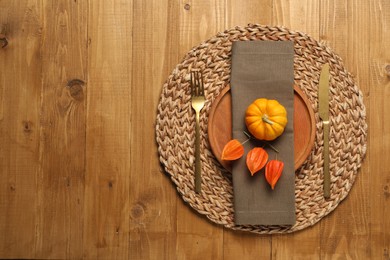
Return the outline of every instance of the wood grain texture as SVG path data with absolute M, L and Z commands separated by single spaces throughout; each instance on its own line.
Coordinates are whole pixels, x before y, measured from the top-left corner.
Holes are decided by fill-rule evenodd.
M 158 90 L 175 65 L 178 61 L 178 24 L 179 8 L 184 8 L 176 2 L 164 1 L 152 1 L 134 0 L 133 48 L 134 52 L 132 56 L 133 64 L 137 64 L 132 71 L 132 85 L 137 87 L 132 89 L 131 102 L 131 141 L 130 180 L 131 184 L 130 195 L 130 238 L 129 259 L 176 259 L 176 194 L 169 179 L 161 171 L 158 159 L 157 146 L 152 142 L 155 138 L 154 126 L 156 119 L 156 109 L 160 94 Z
M 131 76 L 132 66 L 132 1 L 90 1 L 89 5 L 88 26 L 88 43 L 89 47 L 87 97 L 88 101 L 87 108 L 85 188 L 83 223 L 83 256 L 87 259 L 123 259 L 129 257 L 129 201 L 130 185 L 129 181 L 130 165 L 130 119 Z
M 369 141 L 369 159 L 364 168 L 367 176 L 361 175 L 361 179 L 367 180 L 362 188 L 368 196 L 366 208 L 362 208 L 363 213 L 369 216 L 369 222 L 365 224 L 369 234 L 368 240 L 369 244 L 368 248 L 372 259 L 390 259 L 390 173 L 389 169 L 390 165 L 390 125 L 388 119 L 388 114 L 390 110 L 390 51 L 388 47 L 390 42 L 389 28 L 390 26 L 390 1 L 381 0 L 370 2 L 369 8 L 370 12 L 369 21 L 370 27 L 367 33 L 369 41 L 369 51 L 368 58 L 369 74 L 363 78 L 367 84 L 364 93 L 369 105 L 370 130 Z
M 390 55 L 389 51 L 390 3 L 386 0 L 349 0 L 342 2 L 334 0 L 250 0 L 246 1 L 230 0 L 207 1 L 183 0 L 144 1 L 64 0 L 54 1 L 42 0 L 0 1 L 0 258 L 59 259 L 390 259 L 390 170 L 390 127 L 388 121 L 390 90 Z M 363 93 L 368 115 L 369 131 L 368 153 L 350 194 L 334 211 L 314 226 L 292 234 L 263 236 L 229 230 L 213 224 L 188 206 L 181 198 L 159 164 L 154 131 L 157 105 L 164 81 L 184 55 L 194 46 L 223 30 L 249 23 L 283 25 L 293 30 L 305 32 L 329 45 L 344 61 L 346 68 L 353 74 Z
M 87 4 L 82 2 L 57 1 L 53 3 L 49 1 L 43 1 L 44 38 L 42 42 L 42 104 L 40 114 L 41 137 L 40 150 L 40 167 L 38 183 L 39 215 L 36 227 L 37 231 L 36 256 L 54 258 L 82 258 L 83 219 L 79 217 L 83 214 L 84 192 L 85 156 L 86 99 L 84 83 L 87 77 L 86 73 L 87 69 L 87 28 L 83 26 L 87 20 Z
M 8 45 L 0 50 L 0 235 L 0 258 L 27 258 L 35 256 L 36 230 L 36 224 L 39 217 L 36 213 L 40 203 L 38 196 L 38 174 L 40 167 L 39 159 L 40 139 L 41 74 L 42 67 L 41 58 L 42 25 L 42 6 L 40 1 L 13 1 L 5 3 L 3 0 L 0 4 L 0 31 L 8 41 Z
M 241 26 L 245 26 L 250 23 L 271 24 L 272 20 L 273 0 L 251 0 L 247 1 L 231 0 L 226 0 L 226 28 L 232 28 L 238 25 Z

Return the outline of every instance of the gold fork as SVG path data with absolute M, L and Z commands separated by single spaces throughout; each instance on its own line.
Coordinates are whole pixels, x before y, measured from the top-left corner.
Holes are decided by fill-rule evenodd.
M 200 129 L 199 118 L 200 112 L 204 105 L 205 101 L 204 86 L 202 77 L 202 73 L 198 71 L 192 71 L 190 77 L 190 81 L 192 101 L 192 107 L 196 113 L 196 124 L 195 129 L 196 133 L 195 142 L 195 189 L 196 193 L 201 193 L 201 172 L 200 149 Z

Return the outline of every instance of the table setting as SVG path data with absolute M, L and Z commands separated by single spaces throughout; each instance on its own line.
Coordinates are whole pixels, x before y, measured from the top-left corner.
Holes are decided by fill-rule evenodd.
M 347 195 L 351 189 L 366 152 L 367 132 L 366 113 L 361 92 L 351 75 L 344 66 L 341 58 L 329 47 L 304 33 L 291 30 L 285 27 L 250 24 L 245 27 L 236 27 L 219 33 L 190 50 L 170 74 L 163 87 L 158 106 L 156 129 L 156 136 L 160 161 L 182 199 L 197 212 L 211 221 L 227 228 L 261 234 L 290 233 L 312 226 L 334 210 Z M 251 126 L 252 112 L 248 108 L 258 101 L 260 107 L 268 105 L 267 111 L 282 109 L 284 114 L 266 117 L 259 128 Z M 248 159 L 251 150 L 260 148 L 267 155 L 261 168 L 252 173 L 248 168 Z M 222 159 L 225 146 L 231 140 L 237 140 L 243 151 L 239 158 L 230 161 Z M 277 178 L 270 183 L 272 162 L 282 164 Z M 279 133 L 271 136 L 268 131 L 275 131 Z M 280 130 L 278 123 L 284 125 Z

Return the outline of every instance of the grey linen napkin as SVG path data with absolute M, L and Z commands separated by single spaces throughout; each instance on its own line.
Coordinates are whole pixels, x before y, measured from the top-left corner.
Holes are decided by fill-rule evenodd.
M 282 135 L 270 143 L 279 150 L 277 158 L 284 162 L 284 170 L 273 191 L 266 181 L 264 173 L 265 167 L 252 177 L 246 165 L 246 153 L 255 146 L 262 146 L 262 142 L 251 141 L 244 144 L 245 150 L 244 156 L 232 164 L 234 199 L 235 224 L 240 225 L 295 225 L 295 195 L 294 146 L 293 122 L 294 96 L 293 86 L 294 82 L 293 57 L 294 53 L 293 43 L 289 41 L 242 41 L 233 43 L 232 50 L 231 90 L 232 98 L 232 132 L 233 138 L 243 141 L 247 138 L 242 131 L 247 131 L 244 120 L 247 107 L 257 98 L 277 99 L 287 110 L 288 123 Z M 276 159 L 276 154 L 273 150 L 266 146 L 264 147 L 269 155 L 269 160 Z

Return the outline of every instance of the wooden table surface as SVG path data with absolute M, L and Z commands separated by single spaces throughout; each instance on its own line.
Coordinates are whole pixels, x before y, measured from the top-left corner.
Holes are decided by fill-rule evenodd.
M 390 35 L 390 0 L 251 0 L 247 1 L 229 0 L 153 0 L 57 0 L 0 0 L 0 51 L 0 258 L 95 259 L 390 259 Z M 363 93 L 369 127 L 367 155 L 350 194 L 332 213 L 310 228 L 288 235 L 259 235 L 232 231 L 211 223 L 184 203 L 159 164 L 155 135 L 156 110 L 163 83 L 175 66 L 192 47 L 223 30 L 250 23 L 283 25 L 293 30 L 305 32 L 317 39 L 323 41 L 341 56 Z

